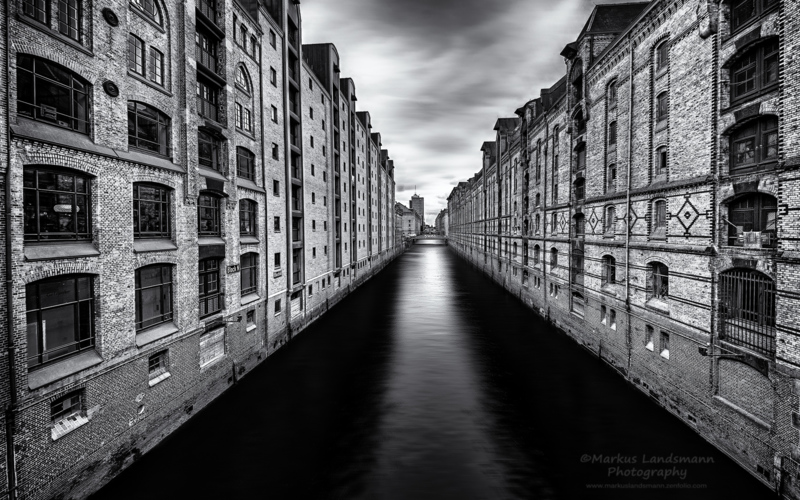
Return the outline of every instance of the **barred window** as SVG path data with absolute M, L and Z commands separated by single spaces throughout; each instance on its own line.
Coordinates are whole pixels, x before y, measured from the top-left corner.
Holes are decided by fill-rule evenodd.
M 134 238 L 156 238 L 167 239 L 171 238 L 170 209 L 171 201 L 170 197 L 171 189 L 157 185 L 136 183 L 133 187 L 133 196 Z
M 39 121 L 43 121 L 84 134 L 89 134 L 89 86 L 87 82 L 69 70 L 49 61 L 28 55 L 18 55 L 17 64 L 17 108 L 20 115 Z
M 241 255 L 240 262 L 241 288 L 241 295 L 244 296 L 250 294 L 257 293 L 258 283 L 258 254 L 252 252 Z
M 199 312 L 201 318 L 214 314 L 220 311 L 224 308 L 224 296 L 220 279 L 220 274 L 221 260 L 212 258 L 199 261 Z
M 777 200 L 772 196 L 760 194 L 749 194 L 737 199 L 728 205 L 728 244 L 734 246 L 743 246 L 759 248 L 777 246 Z
M 240 209 L 239 213 L 240 219 L 240 236 L 257 236 L 257 203 L 251 200 L 244 199 L 239 202 Z
M 237 173 L 238 177 L 244 178 L 252 181 L 256 181 L 255 168 L 255 155 L 247 149 L 243 147 L 237 147 Z
M 720 312 L 723 319 L 723 340 L 736 344 L 769 356 L 774 356 L 775 350 L 776 288 L 773 280 L 760 272 L 747 269 L 734 269 L 720 274 Z
M 148 369 L 149 383 L 151 386 L 169 377 L 169 367 L 168 350 L 164 350 L 151 355 L 148 359 Z
M 41 167 L 25 167 L 23 174 L 24 234 L 25 241 L 82 240 L 91 240 L 91 228 L 90 211 L 91 205 L 90 178 L 85 175 Z
M 128 38 L 128 69 L 133 72 L 142 76 L 145 76 L 145 45 L 142 39 L 131 33 Z
M 216 196 L 207 194 L 201 194 L 198 199 L 198 224 L 199 222 L 198 233 L 201 236 L 221 236 L 221 228 L 220 224 L 221 214 L 220 198 Z
M 142 330 L 171 321 L 173 317 L 172 288 L 172 265 L 158 264 L 137 269 L 135 274 L 136 312 L 136 331 Z
M 170 119 L 167 115 L 148 105 L 139 102 L 128 101 L 128 142 L 130 147 L 150 151 L 165 156 L 169 156 L 171 152 L 170 145 Z
M 52 427 L 51 432 L 51 436 L 53 440 L 58 439 L 75 429 L 88 422 L 88 418 L 86 414 L 84 400 L 86 392 L 82 389 L 70 392 L 50 402 L 50 415 Z
M 28 356 L 28 367 L 32 369 L 94 347 L 95 343 L 94 326 L 94 298 L 92 277 L 87 275 L 66 275 L 39 281 L 26 285 L 27 350 Z

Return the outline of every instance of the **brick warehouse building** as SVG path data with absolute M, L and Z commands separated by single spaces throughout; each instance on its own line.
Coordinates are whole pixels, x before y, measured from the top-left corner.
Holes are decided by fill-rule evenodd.
M 564 48 L 565 76 L 495 125 L 496 141 L 482 144 L 482 169 L 467 182 L 458 183 L 448 198 L 451 247 L 621 373 L 626 379 L 786 498 L 800 498 L 800 350 L 797 325 L 800 306 L 800 156 L 798 52 L 800 20 L 798 3 L 785 0 L 656 0 L 652 2 L 596 6 L 577 39 Z
M 2 7 L 2 86 L 5 96 L 0 114 L 2 161 L 2 269 L 0 358 L 2 413 L 0 498 L 79 498 L 91 493 L 153 446 L 398 254 L 394 213 L 395 195 L 394 165 L 366 113 L 357 110 L 354 82 L 339 77 L 339 59 L 334 45 L 303 45 L 298 0 L 198 0 L 192 3 L 149 0 L 11 0 Z

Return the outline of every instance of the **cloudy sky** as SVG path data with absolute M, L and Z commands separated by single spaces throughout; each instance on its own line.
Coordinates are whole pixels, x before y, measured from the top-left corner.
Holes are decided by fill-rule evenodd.
M 396 199 L 406 205 L 414 191 L 425 198 L 426 222 L 432 224 L 454 185 L 472 176 L 481 166 L 480 145 L 487 140 L 494 140 L 493 126 L 498 117 L 514 117 L 514 110 L 557 81 L 564 73 L 564 60 L 559 54 L 563 46 L 575 39 L 588 18 L 596 1 L 588 0 L 304 0 L 301 6 L 304 43 L 334 42 L 340 54 L 341 76 L 354 78 L 358 99 L 358 110 L 371 112 L 373 131 L 381 133 L 384 146 L 395 163 Z M 601 3 L 620 3 L 627 0 L 605 0 Z

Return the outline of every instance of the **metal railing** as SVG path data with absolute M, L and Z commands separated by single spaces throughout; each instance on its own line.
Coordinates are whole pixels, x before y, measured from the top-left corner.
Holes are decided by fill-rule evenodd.
M 723 323 L 720 339 L 769 356 L 775 356 L 775 307 L 776 291 L 774 282 L 767 276 L 757 272 L 748 270 L 734 270 L 721 274 L 720 279 L 720 313 Z

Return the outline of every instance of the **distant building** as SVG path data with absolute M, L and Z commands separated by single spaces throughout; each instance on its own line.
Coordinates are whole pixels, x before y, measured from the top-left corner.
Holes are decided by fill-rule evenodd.
M 437 215 L 434 226 L 438 234 L 441 234 L 446 236 L 449 232 L 449 213 L 448 209 L 444 209 Z
M 409 204 L 410 208 L 415 211 L 419 214 L 423 225 L 425 222 L 424 198 L 419 196 L 415 193 L 412 197 Z
M 422 217 L 415 211 L 398 202 L 395 206 L 395 211 L 399 218 L 398 225 L 402 237 L 407 237 L 417 235 L 421 233 L 423 229 L 423 224 Z

